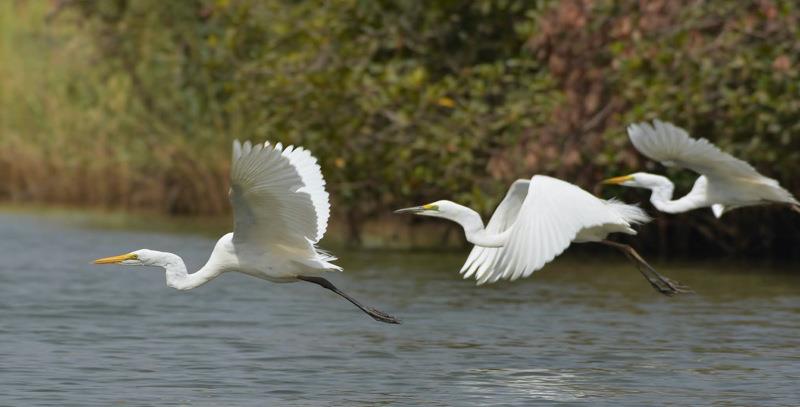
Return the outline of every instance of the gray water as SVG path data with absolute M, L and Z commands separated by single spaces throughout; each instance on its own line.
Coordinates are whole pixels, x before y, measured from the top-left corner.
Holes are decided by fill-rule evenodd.
M 561 257 L 529 279 L 480 288 L 456 274 L 465 257 L 463 253 L 337 252 L 346 271 L 330 278 L 350 294 L 403 320 L 400 326 L 376 323 L 338 297 L 314 285 L 303 283 L 277 285 L 232 273 L 187 293 L 165 287 L 163 272 L 152 268 L 88 265 L 95 258 L 146 248 L 175 251 L 193 268 L 205 261 L 215 240 L 201 236 L 94 229 L 67 224 L 56 219 L 0 214 L 0 405 L 255 405 L 348 406 L 401 405 L 448 406 L 495 405 L 800 405 L 800 273 L 789 268 L 711 262 L 671 265 L 654 261 L 663 273 L 694 287 L 696 295 L 668 298 L 653 292 L 630 266 L 613 254 L 599 258 L 582 254 Z

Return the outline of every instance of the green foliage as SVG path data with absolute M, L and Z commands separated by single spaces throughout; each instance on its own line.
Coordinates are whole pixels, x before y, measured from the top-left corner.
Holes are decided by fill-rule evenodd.
M 550 173 L 591 189 L 599 179 L 640 168 L 661 171 L 632 150 L 623 130 L 628 123 L 657 117 L 674 122 L 740 156 L 795 191 L 799 191 L 800 151 L 800 84 L 797 74 L 800 7 L 792 0 L 703 1 L 515 0 L 362 1 L 214 0 L 5 1 L 0 6 L 2 20 L 0 138 L 0 197 L 23 201 L 45 201 L 158 209 L 170 213 L 218 213 L 226 211 L 228 155 L 231 139 L 269 140 L 306 146 L 319 157 L 339 216 L 350 224 L 351 237 L 357 238 L 361 223 L 394 208 L 447 197 L 490 213 L 513 179 L 537 173 Z M 769 227 L 753 234 L 753 224 L 771 225 L 788 234 L 798 228 L 782 214 L 762 211 L 721 223 L 703 214 L 659 219 L 656 233 L 642 233 L 643 241 L 663 248 L 664 241 L 706 240 L 731 252 L 771 238 Z M 694 178 L 691 173 L 670 174 L 687 190 Z M 641 201 L 645 195 L 626 190 L 626 197 Z
M 495 203 L 473 188 L 475 181 L 486 177 L 486 164 L 492 152 L 513 146 L 522 129 L 542 125 L 557 91 L 536 59 L 523 46 L 535 24 L 529 10 L 537 3 L 524 1 L 438 2 L 433 3 L 341 1 L 324 3 L 283 1 L 170 2 L 141 0 L 106 2 L 82 1 L 76 7 L 110 78 L 124 72 L 134 98 L 145 110 L 139 120 L 146 129 L 137 139 L 153 149 L 167 143 L 225 152 L 232 138 L 267 139 L 308 146 L 319 156 L 338 206 L 356 212 L 353 220 L 393 205 L 403 205 L 457 190 L 454 198 L 487 210 Z M 502 195 L 502 187 L 489 192 Z
M 800 132 L 800 77 L 796 68 L 798 63 L 797 40 L 800 36 L 800 10 L 793 0 L 750 4 L 730 2 L 702 3 L 681 10 L 676 19 L 687 22 L 681 27 L 647 33 L 617 49 L 618 67 L 615 72 L 616 86 L 632 106 L 622 117 L 624 121 L 658 117 L 669 117 L 692 130 L 693 134 L 714 140 L 724 149 L 761 165 L 765 172 L 788 179 L 800 170 L 800 139 L 792 136 Z
M 800 6 L 793 0 L 716 2 L 692 2 L 667 14 L 670 24 L 658 25 L 647 12 L 630 11 L 631 36 L 625 41 L 613 44 L 612 85 L 624 100 L 628 108 L 620 112 L 619 121 L 624 123 L 660 117 L 667 118 L 686 128 L 693 136 L 708 138 L 724 150 L 749 161 L 765 175 L 776 178 L 791 191 L 800 191 L 800 180 L 795 176 L 800 170 L 800 82 L 797 41 L 800 37 Z M 684 217 L 683 222 L 692 226 L 731 251 L 776 249 L 775 236 L 796 234 L 797 222 L 789 211 L 764 211 L 750 210 L 748 215 L 733 213 L 724 220 L 737 226 L 739 230 L 723 227 L 704 213 Z M 669 172 L 678 183 L 680 190 L 688 191 L 696 176 L 691 172 Z M 608 132 L 608 139 L 617 138 L 626 143 L 624 133 L 614 128 Z

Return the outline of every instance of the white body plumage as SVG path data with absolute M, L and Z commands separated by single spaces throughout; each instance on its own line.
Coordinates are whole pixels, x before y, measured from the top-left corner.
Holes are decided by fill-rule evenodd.
M 175 254 L 145 249 L 122 255 L 95 260 L 99 264 L 113 264 L 155 266 L 165 268 L 167 286 L 180 290 L 188 290 L 206 283 L 223 273 L 235 271 L 273 282 L 282 283 L 304 281 L 315 283 L 342 296 L 375 319 L 382 322 L 399 323 L 396 319 L 377 310 L 363 306 L 319 275 L 326 271 L 341 271 L 340 267 L 331 263 L 336 258 L 317 248 L 316 244 L 324 235 L 328 223 L 330 207 L 324 181 L 317 161 L 307 150 L 290 146 L 284 149 L 282 145 L 240 143 L 235 140 L 233 147 L 230 197 L 234 214 L 234 231 L 223 236 L 218 240 L 206 264 L 198 271 L 189 274 L 182 259 Z
M 672 124 L 655 120 L 652 125 L 648 123 L 632 124 L 628 129 L 629 139 L 642 154 L 665 165 L 691 169 L 701 175 L 695 182 L 691 191 L 686 195 L 678 199 L 673 199 L 674 185 L 668 178 L 658 175 L 641 172 L 604 180 L 605 184 L 617 184 L 630 187 L 648 188 L 652 191 L 650 202 L 660 211 L 670 213 L 679 213 L 709 206 L 718 219 L 724 213 L 735 208 L 773 203 L 787 204 L 797 208 L 798 202 L 790 192 L 780 186 L 776 180 L 761 175 L 749 164 L 722 151 L 707 140 L 690 138 L 686 131 Z
M 572 184 L 548 176 L 536 175 L 530 180 L 521 179 L 514 182 L 492 216 L 485 228 L 479 214 L 471 209 L 449 201 L 439 201 L 423 206 L 404 209 L 397 212 L 409 212 L 448 219 L 458 223 L 463 227 L 467 240 L 475 245 L 461 270 L 464 278 L 475 277 L 479 284 L 495 282 L 501 279 L 515 280 L 521 277 L 527 277 L 562 253 L 573 242 L 596 242 L 604 240 L 611 233 L 636 234 L 632 224 L 646 222 L 650 219 L 640 208 L 613 200 L 607 201 L 598 198 Z

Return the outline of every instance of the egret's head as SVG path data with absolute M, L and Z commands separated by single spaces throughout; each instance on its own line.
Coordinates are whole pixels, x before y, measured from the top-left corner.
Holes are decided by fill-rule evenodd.
M 153 265 L 160 256 L 161 252 L 146 249 L 142 249 L 126 254 L 98 259 L 94 261 L 94 264 L 109 264 L 132 265 L 148 266 Z
M 602 181 L 603 184 L 616 185 L 620 185 L 629 187 L 652 188 L 663 185 L 665 178 L 658 175 L 641 172 L 637 172 L 629 175 L 614 177 Z
M 446 200 L 441 200 L 432 203 L 420 206 L 412 207 L 396 210 L 395 213 L 410 213 L 425 216 L 449 218 L 451 214 L 455 213 L 461 206 L 453 202 Z

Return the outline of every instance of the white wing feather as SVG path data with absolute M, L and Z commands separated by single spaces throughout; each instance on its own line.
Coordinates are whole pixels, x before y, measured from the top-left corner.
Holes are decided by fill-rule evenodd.
M 524 200 L 528 193 L 528 186 L 531 180 L 523 179 L 519 179 L 512 184 L 504 198 L 496 209 L 486 227 L 487 232 L 493 234 L 498 234 L 503 232 L 512 226 L 517 219 L 518 214 Z M 479 276 L 485 273 L 488 268 L 496 261 L 502 248 L 494 248 L 478 246 L 474 246 L 460 272 L 465 279 L 477 274 Z
M 723 179 L 727 178 L 762 179 L 767 178 L 758 173 L 751 165 L 724 152 L 704 138 L 697 139 L 691 138 L 685 130 L 672 124 L 655 120 L 652 126 L 648 123 L 631 124 L 628 129 L 629 138 L 633 144 L 642 154 L 667 166 L 677 166 L 690 169 L 709 178 Z
M 720 217 L 722 213 L 732 208 L 756 204 L 766 201 L 781 202 L 797 205 L 799 203 L 790 192 L 780 186 L 778 181 L 761 175 L 749 164 L 722 151 L 707 140 L 690 138 L 686 131 L 672 124 L 655 120 L 652 125 L 647 123 L 633 124 L 628 129 L 629 137 L 636 148 L 643 154 L 668 166 L 674 165 L 690 169 L 705 176 L 709 190 L 713 190 L 718 196 L 722 193 L 722 199 L 731 201 L 724 204 L 719 202 L 712 206 L 715 216 Z
M 322 239 L 326 231 L 330 212 L 329 195 L 325 189 L 326 184 L 316 158 L 307 150 L 299 147 L 288 146 L 283 151 L 283 156 L 287 157 L 292 165 L 297 171 L 304 185 L 297 192 L 306 192 L 310 197 L 314 206 L 317 217 L 317 234 L 315 238 L 311 239 L 314 243 Z M 281 151 L 282 144 L 278 143 L 275 148 Z
M 501 278 L 512 280 L 522 277 L 527 277 L 562 253 L 566 249 L 582 230 L 607 225 L 615 225 L 617 229 L 629 227 L 629 223 L 615 210 L 604 201 L 574 185 L 551 177 L 538 175 L 533 177 L 529 185 L 529 190 L 519 210 L 517 218 L 513 225 L 506 245 L 500 249 L 492 265 L 476 275 L 479 284 L 496 281 Z
M 274 146 L 258 144 L 254 146 L 247 142 L 241 144 L 238 140 L 233 143 L 233 159 L 231 171 L 231 200 L 234 211 L 234 240 L 270 246 L 278 245 L 304 249 L 321 239 L 326 229 L 329 215 L 328 195 L 324 188 L 324 180 L 315 159 L 305 149 L 289 147 L 283 151 L 281 144 Z

